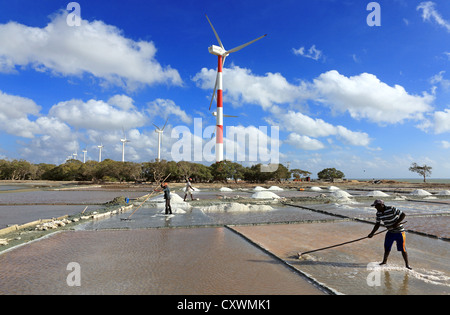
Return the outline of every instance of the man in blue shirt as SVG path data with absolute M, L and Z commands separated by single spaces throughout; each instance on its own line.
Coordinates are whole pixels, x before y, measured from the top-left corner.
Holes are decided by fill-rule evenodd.
M 383 200 L 375 200 L 375 202 L 370 206 L 374 206 L 377 210 L 376 217 L 376 223 L 372 231 L 367 237 L 372 238 L 374 234 L 379 228 L 382 220 L 388 231 L 386 234 L 384 245 L 384 256 L 383 260 L 380 265 L 386 264 L 394 241 L 396 242 L 397 246 L 397 250 L 401 252 L 404 260 L 406 268 L 412 269 L 409 265 L 408 261 L 408 257 L 406 249 L 406 242 L 405 231 L 401 223 L 406 216 L 402 211 L 394 207 L 386 206 Z

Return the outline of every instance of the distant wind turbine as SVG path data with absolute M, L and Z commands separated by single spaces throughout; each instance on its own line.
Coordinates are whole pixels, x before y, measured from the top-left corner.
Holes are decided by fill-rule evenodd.
M 86 157 L 87 149 L 84 149 L 82 150 L 83 154 L 83 163 L 87 162 L 86 161 Z
M 223 115 L 223 95 L 222 76 L 222 72 L 224 63 L 227 56 L 232 53 L 238 51 L 255 42 L 268 35 L 266 34 L 245 44 L 239 46 L 227 51 L 224 47 L 217 33 L 207 15 L 205 15 L 215 35 L 220 47 L 213 45 L 209 47 L 209 52 L 214 55 L 218 56 L 218 67 L 216 80 L 212 98 L 209 109 L 211 109 L 212 102 L 217 91 L 217 102 L 216 123 L 216 145 L 215 149 L 216 153 L 216 163 L 223 161 L 223 117 L 229 117 Z
M 123 129 L 124 138 L 119 140 L 122 142 L 122 162 L 125 162 L 125 143 L 130 142 L 132 141 L 126 139 L 126 135 Z
M 101 162 L 102 158 L 102 150 L 104 146 L 103 145 L 102 143 L 101 145 L 96 146 L 99 148 L 99 162 Z
M 155 133 L 158 133 L 158 153 L 157 162 L 160 162 L 160 155 L 162 139 L 163 132 L 167 123 L 168 119 L 166 119 L 166 121 L 163 127 L 164 128 L 159 128 L 157 125 L 153 124 L 156 128 Z

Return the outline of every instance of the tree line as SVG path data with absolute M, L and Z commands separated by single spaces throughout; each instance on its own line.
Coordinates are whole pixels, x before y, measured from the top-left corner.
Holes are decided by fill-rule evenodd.
M 197 182 L 225 182 L 242 180 L 253 183 L 261 183 L 269 181 L 275 181 L 279 182 L 293 178 L 297 180 L 310 179 L 311 172 L 299 169 L 290 170 L 282 164 L 275 165 L 273 172 L 262 172 L 262 165 L 258 164 L 247 167 L 237 163 L 225 160 L 219 163 L 214 163 L 209 166 L 198 163 L 183 161 L 177 162 L 164 160 L 138 163 L 134 162 L 122 162 L 106 159 L 101 162 L 93 161 L 82 162 L 75 159 L 71 159 L 60 165 L 42 163 L 34 164 L 24 160 L 9 160 L 1 159 L 0 164 L 0 180 L 36 180 L 69 181 L 116 182 L 151 182 L 160 181 L 170 174 L 170 182 L 183 182 L 187 177 Z M 326 168 L 317 174 L 318 179 L 323 180 L 341 179 L 345 177 L 344 173 L 334 168 Z
M 75 159 L 69 160 L 60 165 L 42 163 L 34 164 L 24 160 L 4 160 L 0 161 L 0 180 L 37 180 L 70 181 L 115 182 L 149 182 L 160 181 L 170 174 L 170 182 L 180 182 L 190 178 L 197 182 L 232 181 L 244 180 L 250 182 L 280 181 L 290 179 L 293 173 L 280 163 L 275 172 L 261 172 L 261 164 L 246 167 L 238 163 L 224 161 L 207 166 L 202 164 L 184 161 L 177 162 L 165 160 L 139 163 L 133 162 L 122 162 L 106 159 L 101 162 L 93 161 L 82 162 Z

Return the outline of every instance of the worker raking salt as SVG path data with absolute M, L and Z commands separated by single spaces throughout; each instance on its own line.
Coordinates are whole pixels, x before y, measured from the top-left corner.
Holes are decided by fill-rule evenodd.
M 170 189 L 167 183 L 162 183 L 161 186 L 161 188 L 163 188 L 164 197 L 165 201 L 165 214 L 172 214 L 172 211 L 170 203 L 171 196 L 170 195 Z
M 382 220 L 384 224 L 388 230 L 385 237 L 384 248 L 384 255 L 383 260 L 380 265 L 386 264 L 394 241 L 395 241 L 397 246 L 397 250 L 401 252 L 404 260 L 406 268 L 412 269 L 409 265 L 407 252 L 406 249 L 406 239 L 404 227 L 401 223 L 406 215 L 400 210 L 394 207 L 388 206 L 385 205 L 383 200 L 375 200 L 371 206 L 375 207 L 377 209 L 376 218 L 376 223 L 372 231 L 367 237 L 372 238 L 375 233 L 381 225 Z
M 194 190 L 191 184 L 191 180 L 193 180 L 190 178 L 188 179 L 186 179 L 186 183 L 184 199 L 183 201 L 186 201 L 186 197 L 190 194 L 191 200 L 194 200 L 192 192 Z

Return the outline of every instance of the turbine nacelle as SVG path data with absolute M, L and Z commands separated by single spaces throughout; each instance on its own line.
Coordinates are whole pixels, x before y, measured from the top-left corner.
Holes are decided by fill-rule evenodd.
M 227 55 L 227 51 L 221 47 L 214 45 L 213 45 L 208 48 L 209 52 L 210 53 L 217 56 L 225 56 Z

